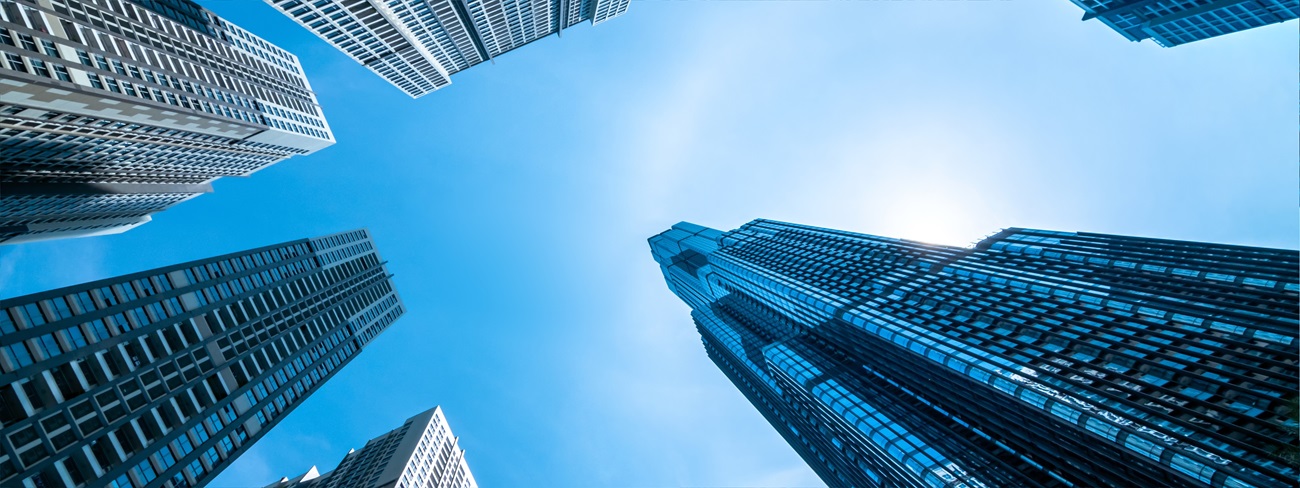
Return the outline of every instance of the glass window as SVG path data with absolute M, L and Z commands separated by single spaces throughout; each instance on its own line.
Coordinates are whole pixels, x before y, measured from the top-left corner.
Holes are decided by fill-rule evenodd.
M 59 355 L 63 353 L 61 348 L 52 334 L 45 334 L 38 337 L 35 341 L 46 358 L 51 358 Z
M 19 41 L 20 46 L 28 50 L 35 52 L 39 52 L 37 46 L 32 37 L 26 34 L 15 32 L 16 35 Z
M 121 291 L 126 301 L 133 301 L 139 298 L 135 290 L 130 283 L 124 283 L 119 285 L 114 285 L 117 289 Z
M 12 53 L 5 53 L 5 56 L 11 66 L 12 69 L 18 71 L 23 72 L 27 72 L 26 64 L 24 62 L 22 57 Z
M 50 300 L 50 302 L 59 320 L 69 318 L 73 316 L 71 309 L 64 297 L 57 297 Z
M 73 345 L 73 347 L 79 348 L 87 345 L 86 339 L 80 328 L 81 327 L 72 327 L 65 330 L 69 340 Z
M 116 325 L 123 331 L 128 331 L 132 329 L 124 314 L 120 313 L 107 317 L 111 322 Z
M 170 449 L 163 448 L 158 451 L 160 461 L 164 470 L 175 464 L 175 459 Z
M 20 308 L 19 309 L 24 316 L 29 327 L 33 327 L 45 324 L 46 321 L 37 303 L 29 303 Z
M 110 333 L 102 320 L 97 319 L 88 323 L 90 329 L 97 342 L 105 340 L 110 337 Z
M 93 300 L 88 292 L 80 292 L 74 295 L 74 301 L 76 301 L 81 308 L 83 313 L 95 310 L 96 308 Z
M 17 364 L 19 368 L 31 365 L 33 362 L 30 352 L 24 343 L 20 342 L 6 347 Z
M 153 480 L 157 476 L 151 464 L 147 458 L 143 461 L 134 468 L 134 469 L 141 480 L 147 483 Z
M 7 309 L 0 308 L 0 333 L 4 333 L 6 334 L 16 332 L 16 327 Z

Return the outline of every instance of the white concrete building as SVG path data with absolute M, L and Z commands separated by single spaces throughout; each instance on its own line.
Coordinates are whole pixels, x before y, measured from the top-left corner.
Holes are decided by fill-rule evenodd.
M 464 458 L 465 451 L 459 447 L 458 438 L 454 436 L 439 406 L 408 419 L 401 427 L 370 440 L 361 450 L 351 450 L 335 469 L 322 475 L 314 465 L 307 473 L 291 479 L 287 477 L 269 485 L 265 488 L 477 488 L 477 484 Z
M 587 20 L 599 24 L 626 12 L 630 0 L 265 0 L 270 4 L 412 97 L 417 98 L 451 83 L 450 75 L 480 63 L 493 60 L 504 53 Z
M 298 58 L 187 0 L 0 0 L 0 244 L 121 232 L 149 221 L 151 214 L 211 190 L 210 182 L 222 176 L 245 176 L 294 155 L 309 154 L 335 142 Z

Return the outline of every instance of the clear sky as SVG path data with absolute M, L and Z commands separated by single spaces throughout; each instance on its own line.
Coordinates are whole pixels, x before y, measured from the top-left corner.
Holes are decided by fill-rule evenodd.
M 258 0 L 200 0 L 206 7 L 300 56 L 339 143 L 312 156 L 290 159 L 247 178 L 221 179 L 215 191 L 155 216 L 154 222 L 122 235 L 0 247 L 0 296 L 23 294 L 283 241 L 359 227 L 369 227 L 410 312 L 216 480 L 211 487 L 258 487 L 317 465 L 331 470 L 347 451 L 440 403 L 484 487 L 821 486 L 820 482 L 706 357 L 685 306 L 668 291 L 644 240 L 683 219 L 726 230 L 758 217 L 962 246 L 1010 225 L 1290 248 L 1300 245 L 1297 176 L 1298 43 L 1296 21 L 1169 49 L 1127 41 L 1065 0 L 939 1 L 634 1 L 628 13 L 599 27 L 579 26 L 454 76 L 449 87 L 414 101 Z

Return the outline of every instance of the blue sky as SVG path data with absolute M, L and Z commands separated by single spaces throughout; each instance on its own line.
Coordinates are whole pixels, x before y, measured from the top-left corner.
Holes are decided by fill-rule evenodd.
M 818 486 L 822 484 L 705 356 L 685 306 L 666 289 L 644 239 L 683 219 L 726 230 L 758 217 L 963 246 L 1005 226 L 1036 227 L 1291 248 L 1299 248 L 1296 118 L 1299 50 L 1294 22 L 1169 49 L 1129 42 L 1064 0 L 952 1 L 634 1 L 628 14 L 598 27 L 580 26 L 454 76 L 452 86 L 414 101 L 260 1 L 207 0 L 204 6 L 300 56 L 339 143 L 312 156 L 293 158 L 246 178 L 220 179 L 214 192 L 155 216 L 154 222 L 122 235 L 0 247 L 0 295 L 13 296 L 272 243 L 359 227 L 370 228 L 410 311 L 210 486 L 257 487 L 316 465 L 329 470 L 352 448 L 441 403 L 481 484 L 500 487 Z

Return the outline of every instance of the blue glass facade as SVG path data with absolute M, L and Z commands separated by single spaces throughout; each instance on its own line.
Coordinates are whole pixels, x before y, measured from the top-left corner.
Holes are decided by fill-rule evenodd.
M 1010 486 L 1294 486 L 1296 480 L 1297 310 L 1300 305 L 1300 252 L 1083 233 L 1007 229 L 967 249 L 759 220 L 727 233 L 683 222 L 649 240 L 670 289 L 688 304 L 709 356 L 830 486 L 987 487 Z
M 0 301 L 0 487 L 183 488 L 206 485 L 329 380 L 406 311 L 367 230 L 357 230 L 254 249 Z
M 1295 19 L 1300 15 L 1300 0 L 1071 0 L 1086 11 L 1083 21 L 1097 19 L 1132 41 L 1139 41 L 1149 38 L 1165 48 L 1190 42 Z

